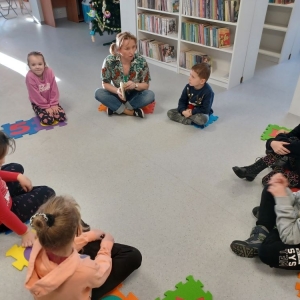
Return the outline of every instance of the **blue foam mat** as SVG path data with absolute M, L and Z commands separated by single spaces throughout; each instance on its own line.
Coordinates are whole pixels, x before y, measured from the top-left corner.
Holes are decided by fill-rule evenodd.
M 204 125 L 199 125 L 192 123 L 193 126 L 197 128 L 203 129 L 207 127 L 214 122 L 218 120 L 219 117 L 218 116 L 214 116 L 213 114 L 211 115 L 210 116 L 208 122 Z

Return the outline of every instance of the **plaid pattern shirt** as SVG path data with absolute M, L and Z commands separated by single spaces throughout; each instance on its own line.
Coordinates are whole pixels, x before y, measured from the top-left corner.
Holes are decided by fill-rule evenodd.
M 120 88 L 120 82 L 127 82 L 126 77 L 123 71 L 123 67 L 119 55 L 115 56 L 114 55 L 110 55 L 106 57 L 103 63 L 102 70 L 102 81 L 106 83 L 112 83 L 115 87 Z M 140 54 L 136 53 L 133 60 L 132 60 L 128 76 L 128 81 L 132 81 L 136 83 L 141 83 L 145 82 L 148 83 L 151 79 L 148 65 L 146 61 Z

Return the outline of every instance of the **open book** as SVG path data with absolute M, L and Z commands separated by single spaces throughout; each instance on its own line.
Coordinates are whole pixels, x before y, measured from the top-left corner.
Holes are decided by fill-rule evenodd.
M 120 86 L 122 94 L 124 100 L 126 100 L 125 89 L 125 84 L 122 82 L 120 82 Z

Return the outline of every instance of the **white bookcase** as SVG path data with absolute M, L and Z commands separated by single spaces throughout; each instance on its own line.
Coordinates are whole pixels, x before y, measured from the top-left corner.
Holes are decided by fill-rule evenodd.
M 236 23 L 183 15 L 182 0 L 180 0 L 180 7 L 178 13 L 173 13 L 140 7 L 138 7 L 138 0 L 136 0 L 136 19 L 139 13 L 146 13 L 172 17 L 176 17 L 178 32 L 176 35 L 168 36 L 157 34 L 136 28 L 136 35 L 138 40 L 143 39 L 154 39 L 160 42 L 167 43 L 174 47 L 177 54 L 177 62 L 169 63 L 163 62 L 147 57 L 146 58 L 148 62 L 181 74 L 189 75 L 189 70 L 180 67 L 179 62 L 180 51 L 190 50 L 204 53 L 212 57 L 212 73 L 209 82 L 229 89 L 252 77 L 253 77 L 261 38 L 264 21 L 268 4 L 268 0 L 241 0 L 238 19 Z M 181 22 L 188 21 L 200 23 L 208 23 L 220 27 L 228 27 L 230 30 L 231 42 L 232 46 L 229 48 L 217 48 L 183 40 L 181 37 Z
M 300 50 L 300 0 L 295 0 L 294 4 L 277 4 L 269 3 L 268 6 L 260 46 L 259 53 L 261 58 L 280 63 L 298 55 Z

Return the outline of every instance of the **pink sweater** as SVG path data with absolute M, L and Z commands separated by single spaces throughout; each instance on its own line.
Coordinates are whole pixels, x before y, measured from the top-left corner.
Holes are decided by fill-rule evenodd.
M 82 234 L 75 239 L 73 253 L 59 265 L 49 260 L 47 253 L 42 247 L 37 239 L 35 242 L 30 256 L 25 286 L 31 293 L 35 299 L 44 300 L 86 300 L 90 299 L 91 289 L 101 286 L 107 279 L 111 271 L 112 266 L 111 251 L 113 243 L 102 239 L 101 247 L 95 259 L 91 260 L 89 257 L 81 258 L 77 251 L 89 242 L 99 239 L 95 232 L 92 230 Z
M 49 108 L 59 104 L 59 93 L 57 85 L 53 71 L 49 67 L 45 67 L 43 74 L 43 79 L 41 79 L 37 76 L 30 70 L 26 76 L 26 83 L 28 91 L 30 101 L 38 106 L 43 109 Z

